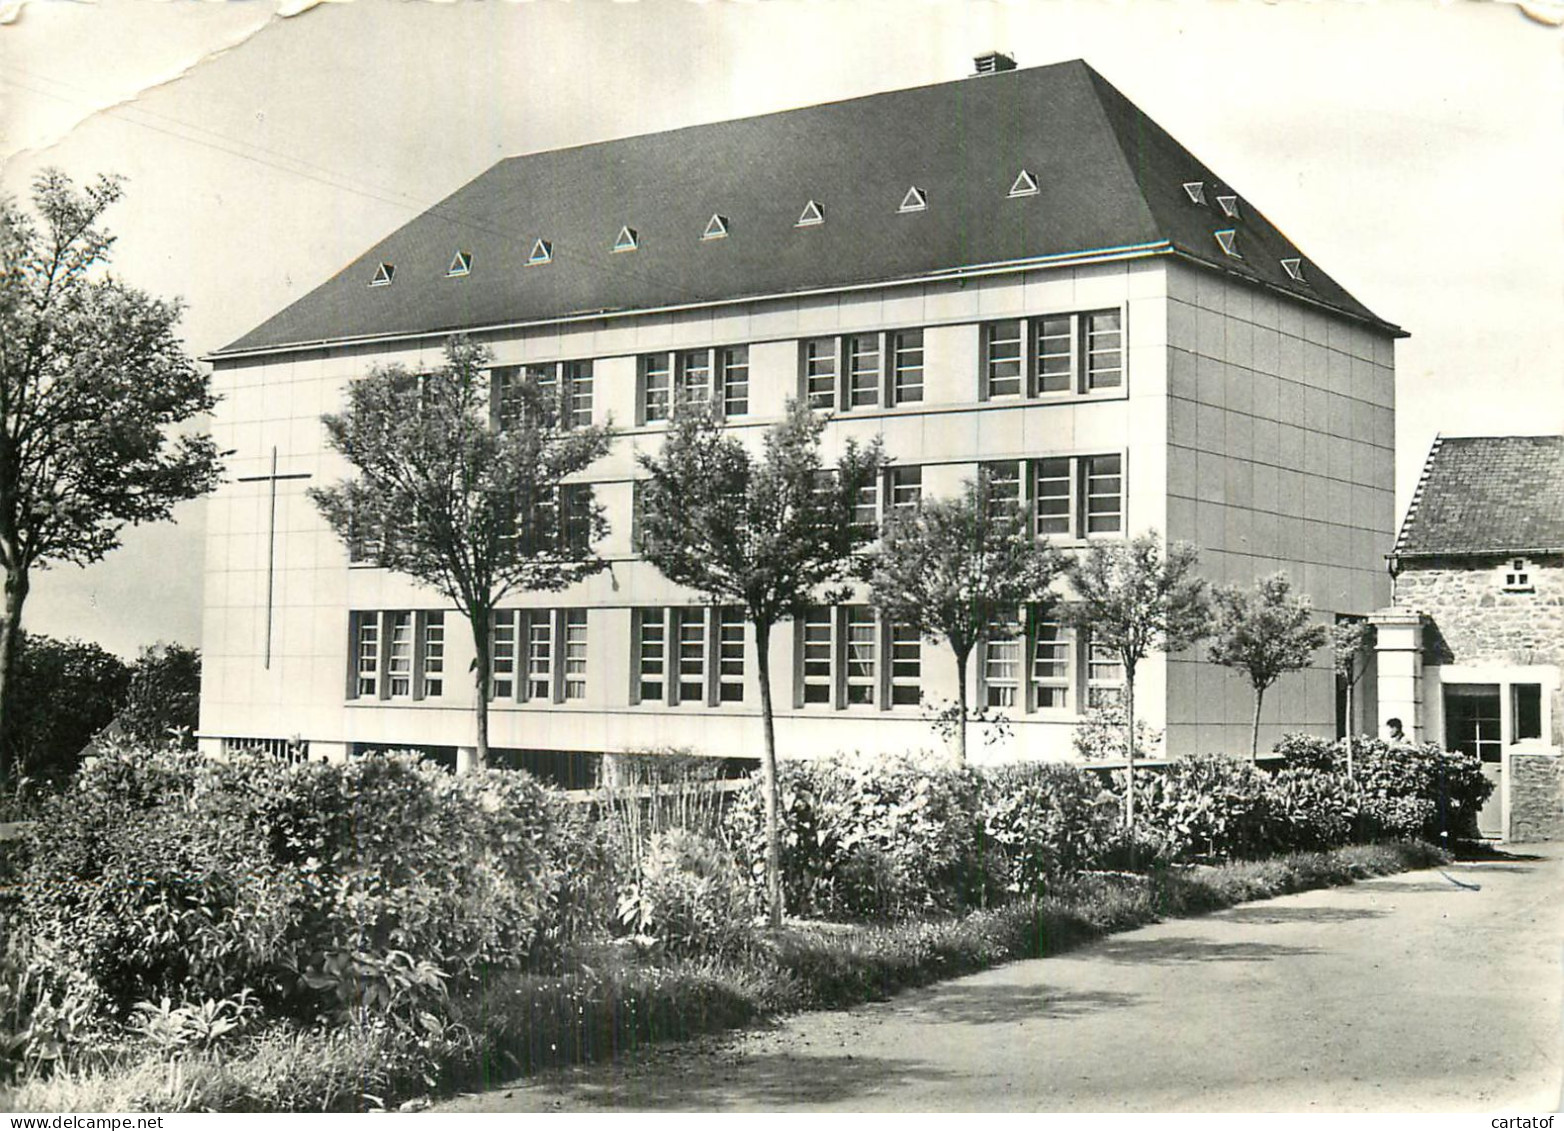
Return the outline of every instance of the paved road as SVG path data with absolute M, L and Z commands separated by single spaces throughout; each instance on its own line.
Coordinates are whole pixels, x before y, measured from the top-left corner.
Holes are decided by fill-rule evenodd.
M 1561 1096 L 1561 944 L 1564 934 L 1564 846 L 1511 850 L 1515 857 L 1408 874 L 1231 909 L 1208 917 L 1168 922 L 1110 938 L 1067 956 L 1019 963 L 849 1011 L 800 1015 L 771 1028 L 655 1049 L 638 1062 L 567 1071 L 443 1105 L 451 1111 L 704 1110 L 1046 1110 L 1217 1111 L 1558 1110 Z

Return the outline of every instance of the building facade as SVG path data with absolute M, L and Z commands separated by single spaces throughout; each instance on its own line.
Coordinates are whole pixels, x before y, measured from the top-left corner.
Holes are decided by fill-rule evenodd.
M 1394 340 L 1403 334 L 1353 299 L 1245 200 L 1082 62 L 1019 71 L 503 161 L 211 360 L 222 401 L 213 425 L 234 479 L 210 503 L 201 738 L 209 751 L 259 745 L 336 756 L 375 746 L 420 746 L 452 759 L 472 738 L 471 642 L 465 624 L 432 590 L 350 557 L 303 494 L 350 471 L 325 445 L 320 415 L 340 408 L 347 383 L 379 363 L 434 368 L 451 333 L 463 332 L 492 351 L 496 396 L 525 371 L 560 388 L 569 416 L 616 427 L 615 447 L 581 481 L 606 508 L 612 530 L 595 548 L 609 568 L 563 593 L 515 596 L 493 626 L 492 746 L 553 773 L 575 756 L 670 747 L 752 758 L 760 737 L 753 634 L 737 615 L 669 584 L 631 549 L 636 453 L 657 448 L 677 397 L 707 397 L 735 435 L 755 444 L 795 397 L 827 412 L 826 459 L 849 439 L 880 438 L 892 463 L 863 509 L 866 522 L 983 474 L 1025 506 L 1038 533 L 1067 549 L 1152 529 L 1199 546 L 1204 575 L 1222 583 L 1285 569 L 1325 616 L 1366 614 L 1389 600 L 1383 557 L 1393 541 Z M 776 630 L 771 658 L 780 747 L 788 756 L 937 747 L 930 706 L 956 699 L 950 652 L 880 620 L 862 595 Z M 1059 625 L 1017 610 L 1020 633 L 974 657 L 971 697 L 1006 714 L 1008 734 L 973 746 L 976 758 L 1067 757 L 1080 715 L 1123 684 L 1116 665 Z M 1151 658 L 1137 674 L 1137 713 L 1165 731 L 1169 754 L 1246 749 L 1250 691 L 1238 676 L 1191 655 Z M 1262 742 L 1290 729 L 1335 732 L 1338 690 L 1327 658 L 1268 696 Z
M 1484 834 L 1520 842 L 1564 837 L 1564 781 L 1560 751 L 1564 736 L 1564 436 L 1439 438 L 1431 449 L 1420 484 L 1403 523 L 1392 557 L 1395 607 L 1380 612 L 1380 715 L 1402 718 L 1408 734 L 1476 755 L 1496 787 L 1478 822 Z

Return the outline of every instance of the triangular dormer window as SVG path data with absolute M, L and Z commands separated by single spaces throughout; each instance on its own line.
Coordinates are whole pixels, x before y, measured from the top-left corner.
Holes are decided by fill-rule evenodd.
M 1235 229 L 1221 230 L 1214 233 L 1215 238 L 1225 255 L 1234 258 L 1242 258 L 1237 246 L 1237 234 Z
M 919 186 L 914 185 L 909 187 L 898 209 L 898 213 L 906 213 L 924 211 L 927 207 L 927 198 L 925 193 Z
M 728 218 L 719 214 L 713 214 L 708 222 L 702 236 L 702 240 L 713 240 L 725 238 L 729 235 Z
M 447 277 L 454 277 L 465 276 L 471 273 L 472 254 L 464 251 L 457 251 L 448 268 Z
M 1011 186 L 1008 194 L 1010 198 L 1024 197 L 1038 194 L 1039 186 L 1036 177 L 1028 170 L 1022 169 Z
M 1221 195 L 1216 198 L 1219 206 L 1226 217 L 1235 219 L 1239 218 L 1239 201 L 1237 195 Z
M 1182 186 L 1192 203 L 1204 206 L 1206 202 L 1204 182 L 1195 181 L 1193 182 L 1185 182 Z
M 637 232 L 628 226 L 624 226 L 620 230 L 612 247 L 612 252 L 617 253 L 632 251 L 637 249 L 639 245 Z
M 823 207 L 812 198 L 806 204 L 795 226 L 800 227 L 816 226 L 824 223 Z
M 1300 283 L 1305 281 L 1302 266 L 1302 260 L 1298 258 L 1281 259 L 1281 265 L 1287 274 L 1292 280 Z
M 527 260 L 527 266 L 543 265 L 552 262 L 552 246 L 549 241 L 539 238 L 535 243 Z
M 368 286 L 374 287 L 390 285 L 393 280 L 395 269 L 394 265 L 382 261 L 375 271 Z

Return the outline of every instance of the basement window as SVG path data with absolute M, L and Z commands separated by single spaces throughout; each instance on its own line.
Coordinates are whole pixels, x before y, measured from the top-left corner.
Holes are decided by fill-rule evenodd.
M 1035 176 L 1028 170 L 1022 169 L 1011 186 L 1008 194 L 1009 198 L 1016 198 L 1037 195 L 1039 191 L 1039 185 Z
M 927 198 L 925 193 L 919 186 L 914 185 L 909 187 L 898 209 L 899 213 L 921 212 L 927 208 Z
M 1534 588 L 1532 577 L 1532 566 L 1527 558 L 1511 558 L 1502 569 L 1502 589 L 1507 592 L 1532 592 Z
M 1195 181 L 1183 183 L 1183 188 L 1192 203 L 1204 206 L 1206 202 L 1204 181 Z
M 527 266 L 533 266 L 546 264 L 552 262 L 552 247 L 549 241 L 539 238 L 535 243 L 527 260 Z
M 612 253 L 619 253 L 632 251 L 638 248 L 638 235 L 635 229 L 625 226 L 620 229 L 612 247 Z
M 824 223 L 823 207 L 812 198 L 806 204 L 794 227 L 818 226 Z
M 1292 280 L 1300 283 L 1305 281 L 1302 266 L 1302 260 L 1298 258 L 1289 258 L 1280 260 L 1282 268 Z
M 727 217 L 717 214 L 713 214 L 708 222 L 701 238 L 706 241 L 726 238 L 729 234 L 729 225 Z
M 1233 229 L 1215 231 L 1214 236 L 1225 255 L 1234 258 L 1243 258 L 1237 247 L 1237 232 Z
M 394 276 L 395 268 L 391 263 L 381 262 L 372 276 L 369 286 L 374 287 L 391 285 Z
M 458 251 L 453 258 L 448 268 L 447 277 L 458 277 L 470 274 L 472 259 L 471 253 L 463 251 Z

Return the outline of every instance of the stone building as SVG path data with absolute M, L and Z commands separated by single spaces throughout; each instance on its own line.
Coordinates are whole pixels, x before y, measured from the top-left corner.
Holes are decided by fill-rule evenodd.
M 1436 438 L 1391 556 L 1394 607 L 1375 615 L 1379 636 L 1379 718 L 1402 717 L 1410 735 L 1478 755 L 1497 788 L 1480 818 L 1482 832 L 1514 841 L 1564 836 L 1564 799 L 1560 751 L 1564 738 L 1564 435 Z
M 578 483 L 605 507 L 612 530 L 595 548 L 611 568 L 563 593 L 516 595 L 491 627 L 497 675 L 490 743 L 510 761 L 559 774 L 609 752 L 677 746 L 713 755 L 753 755 L 759 735 L 754 637 L 740 618 L 668 583 L 631 549 L 636 452 L 659 448 L 673 396 L 708 398 L 735 436 L 754 444 L 794 397 L 833 414 L 824 437 L 828 461 L 848 438 L 880 437 L 895 465 L 863 504 L 865 521 L 985 474 L 1027 509 L 1038 533 L 1069 549 L 1150 529 L 1197 544 L 1210 580 L 1244 582 L 1284 568 L 1325 616 L 1369 613 L 1390 600 L 1383 556 L 1393 539 L 1394 342 L 1404 334 L 1355 299 L 1245 198 L 1082 61 L 1019 70 L 992 56 L 968 79 L 504 160 L 367 251 L 337 275 L 214 356 L 215 434 L 233 473 L 209 505 L 201 740 L 209 751 L 255 746 L 337 757 L 376 746 L 419 746 L 456 763 L 473 736 L 470 638 L 436 593 L 348 554 L 304 495 L 350 471 L 325 445 L 320 414 L 340 409 L 347 384 L 376 364 L 437 367 L 448 335 L 461 331 L 492 350 L 497 391 L 526 371 L 562 390 L 572 419 L 615 423 L 616 447 Z M 937 747 L 928 705 L 957 697 L 949 653 L 881 620 L 860 593 L 772 636 L 779 745 L 789 755 Z M 1075 723 L 1123 684 L 1117 664 L 1055 621 L 1017 609 L 1022 634 L 973 657 L 970 698 L 1004 710 L 1012 727 L 980 756 L 1068 758 Z M 1151 658 L 1137 673 L 1137 707 L 1175 753 L 1246 750 L 1250 693 L 1241 679 L 1194 654 Z M 1262 742 L 1289 730 L 1336 730 L 1335 679 L 1326 657 L 1267 697 Z

